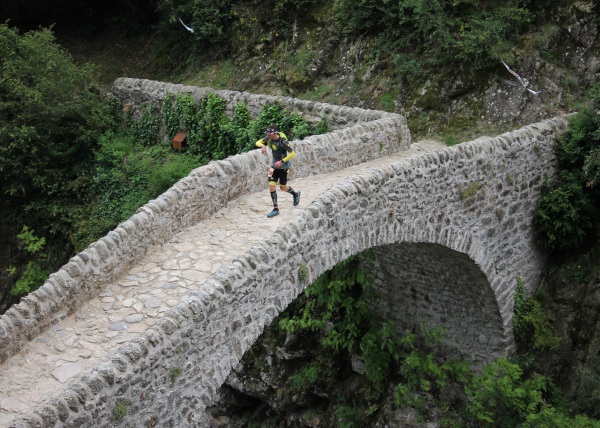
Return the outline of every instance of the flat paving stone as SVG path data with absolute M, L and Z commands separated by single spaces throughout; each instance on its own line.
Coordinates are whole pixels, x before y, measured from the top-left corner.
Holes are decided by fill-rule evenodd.
M 109 330 L 114 331 L 125 331 L 128 329 L 127 324 L 120 322 L 116 323 L 114 323 L 109 326 Z
M 52 372 L 52 376 L 56 378 L 59 382 L 63 383 L 72 377 L 75 376 L 81 372 L 82 368 L 80 364 L 76 362 L 66 363 L 61 366 L 53 371 Z
M 140 314 L 135 314 L 127 316 L 124 319 L 125 322 L 130 323 L 138 323 L 140 322 L 144 319 L 144 315 Z

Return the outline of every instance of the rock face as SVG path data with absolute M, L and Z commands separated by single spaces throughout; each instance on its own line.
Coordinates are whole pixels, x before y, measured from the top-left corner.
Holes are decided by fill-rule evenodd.
M 299 30 L 287 55 L 301 58 L 304 51 L 314 52 L 314 58 L 300 70 L 281 65 L 282 61 L 268 51 L 268 46 L 262 45 L 248 49 L 237 57 L 236 64 L 240 72 L 231 86 L 256 92 L 289 94 L 303 98 L 303 92 L 323 92 L 324 99 L 335 99 L 337 103 L 365 108 L 383 109 L 400 113 L 407 117 L 412 132 L 418 135 L 440 132 L 465 132 L 476 127 L 480 129 L 506 130 L 518 124 L 532 123 L 575 110 L 580 97 L 585 93 L 585 88 L 600 78 L 600 44 L 598 26 L 599 9 L 595 1 L 580 1 L 552 8 L 547 13 L 546 25 L 533 28 L 505 58 L 513 70 L 530 82 L 530 88 L 542 91 L 535 96 L 520 85 L 513 86 L 505 81 L 517 82 L 499 61 L 483 69 L 473 69 L 467 64 L 458 69 L 447 70 L 437 69 L 431 74 L 423 73 L 414 78 L 401 78 L 397 67 L 383 61 L 378 63 L 372 59 L 373 49 L 368 39 L 335 41 L 327 25 Z
M 383 394 L 379 395 L 373 390 L 363 372 L 355 366 L 363 364 L 357 355 L 347 358 L 332 356 L 328 360 L 322 355 L 323 350 L 318 342 L 318 335 L 311 337 L 286 336 L 279 333 L 275 322 L 229 375 L 226 382 L 219 390 L 219 402 L 207 410 L 203 426 L 215 428 L 220 427 L 272 426 L 289 427 L 339 427 L 341 422 L 362 424 L 349 426 L 365 426 L 384 427 L 388 426 L 419 427 L 432 426 L 418 421 L 416 409 L 400 410 L 393 403 L 393 385 Z M 315 380 L 306 374 L 315 362 L 329 367 L 326 378 Z M 363 414 L 369 404 L 375 401 L 379 404 L 371 404 L 374 415 L 367 417 Z M 350 401 L 355 407 L 347 406 Z
M 538 366 L 544 368 L 546 374 L 553 377 L 560 388 L 574 405 L 575 412 L 587 412 L 590 417 L 600 418 L 600 398 L 598 394 L 600 387 L 600 274 L 593 275 L 588 271 L 591 261 L 570 264 L 560 272 L 561 279 L 552 281 L 548 287 L 549 298 L 546 303 L 547 311 L 553 314 L 553 325 L 556 331 L 560 333 L 562 340 L 558 349 L 541 353 L 538 357 L 539 361 Z

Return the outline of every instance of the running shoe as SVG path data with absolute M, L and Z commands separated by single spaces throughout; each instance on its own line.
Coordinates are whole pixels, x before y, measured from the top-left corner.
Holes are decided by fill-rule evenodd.
M 300 200 L 301 192 L 297 190 L 296 195 L 293 199 L 293 205 L 296 206 L 299 204 Z
M 279 210 L 277 209 L 272 210 L 269 214 L 268 212 L 267 216 L 269 218 L 271 218 L 276 216 L 279 215 Z

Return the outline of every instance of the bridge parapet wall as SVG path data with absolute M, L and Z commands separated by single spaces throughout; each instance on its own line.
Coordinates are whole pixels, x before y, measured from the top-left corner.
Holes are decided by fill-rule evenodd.
M 100 292 L 104 284 L 109 283 L 143 257 L 151 246 L 162 243 L 184 228 L 212 214 L 240 195 L 261 190 L 265 187 L 265 172 L 268 165 L 268 157 L 262 156 L 258 149 L 199 167 L 160 196 L 144 205 L 128 220 L 75 256 L 57 272 L 52 274 L 42 287 L 24 298 L 0 317 L 0 363 L 19 351 L 25 343 L 56 322 L 77 310 L 80 306 Z M 292 106 L 299 111 L 303 106 L 316 115 L 324 114 L 340 126 L 343 122 L 352 125 L 328 133 L 294 141 L 293 146 L 297 153 L 293 174 L 299 177 L 333 171 L 407 149 L 411 141 L 405 118 L 396 114 L 314 103 L 288 98 L 269 97 L 229 91 L 216 91 L 227 96 L 228 102 L 246 100 L 257 109 L 268 102 L 279 100 L 287 107 Z M 200 88 L 134 79 L 118 79 L 114 91 L 128 101 L 130 96 L 139 101 L 156 100 L 170 91 L 191 92 L 197 99 L 211 91 L 206 88 Z
M 198 103 L 210 93 L 215 93 L 226 101 L 226 113 L 231 117 L 235 105 L 239 103 L 245 103 L 251 117 L 256 117 L 264 107 L 278 103 L 284 108 L 303 117 L 311 123 L 318 123 L 321 119 L 325 119 L 330 129 L 335 130 L 349 127 L 362 123 L 370 122 L 388 117 L 397 117 L 397 114 L 382 111 L 335 105 L 319 102 L 303 100 L 289 97 L 264 95 L 238 91 L 222 90 L 141 79 L 125 78 L 120 78 L 115 81 L 112 90 L 113 94 L 120 99 L 136 108 L 151 101 L 157 103 L 161 108 L 166 97 L 170 94 L 189 94 Z M 404 129 L 402 137 L 403 141 L 409 141 L 410 137 L 407 129 Z
M 427 153 L 346 179 L 316 200 L 294 219 L 198 287 L 188 300 L 167 313 L 165 317 L 135 340 L 120 349 L 114 356 L 24 421 L 22 426 L 71 426 L 77 421 L 82 427 L 109 420 L 118 402 L 127 403 L 127 415 L 120 426 L 206 426 L 203 409 L 212 403 L 221 384 L 266 326 L 308 285 L 324 272 L 349 257 L 365 250 L 402 243 L 436 244 L 468 256 L 487 278 L 496 303 L 486 309 L 498 315 L 500 321 L 486 330 L 491 340 L 476 351 L 495 355 L 508 352 L 512 347 L 511 314 L 515 275 L 520 275 L 532 286 L 544 258 L 532 245 L 531 225 L 533 208 L 543 180 L 552 176 L 556 163 L 553 148 L 556 135 L 566 129 L 565 119 L 553 119 L 493 138 L 484 138 L 434 153 Z M 475 182 L 477 191 L 469 196 L 462 192 Z M 501 218 L 496 209 L 502 210 L 505 216 Z M 457 319 L 456 324 L 464 324 L 465 320 Z

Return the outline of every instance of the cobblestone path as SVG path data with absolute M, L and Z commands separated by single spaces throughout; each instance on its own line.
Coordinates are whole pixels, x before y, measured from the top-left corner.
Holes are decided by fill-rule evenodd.
M 442 144 L 430 140 L 412 144 L 410 150 L 397 155 L 382 158 L 330 174 L 293 179 L 289 183 L 294 189 L 302 191 L 300 206 L 292 207 L 292 195 L 278 191 L 281 214 L 271 219 L 265 217 L 272 207 L 268 189 L 233 200 L 210 218 L 185 229 L 172 237 L 169 241 L 151 248 L 144 258 L 116 281 L 106 285 L 97 298 L 88 302 L 73 314 L 29 342 L 23 350 L 0 366 L 0 427 L 8 427 L 13 420 L 29 413 L 30 409 L 58 395 L 71 383 L 110 357 L 116 350 L 152 325 L 167 311 L 188 297 L 189 293 L 221 267 L 227 265 L 246 251 L 256 242 L 264 239 L 275 231 L 277 227 L 289 221 L 327 189 L 345 178 L 371 169 L 385 166 L 416 153 L 443 148 Z

